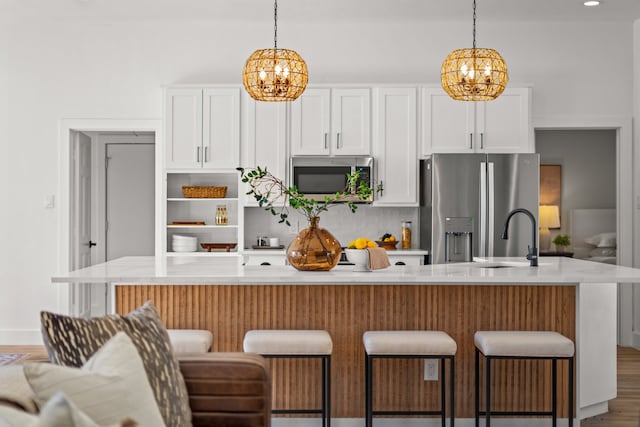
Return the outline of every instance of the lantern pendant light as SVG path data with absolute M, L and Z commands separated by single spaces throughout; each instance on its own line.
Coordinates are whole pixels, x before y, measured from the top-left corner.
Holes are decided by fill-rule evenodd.
M 473 47 L 455 50 L 449 54 L 442 64 L 441 73 L 441 83 L 443 88 L 452 99 L 467 101 L 484 101 L 496 99 L 504 90 L 508 81 L 507 64 L 497 51 L 487 48 L 476 48 L 476 0 L 473 0 Z
M 277 49 L 277 0 L 274 0 L 274 48 L 256 50 L 247 60 L 243 70 L 243 83 L 246 90 L 253 99 L 260 101 L 279 102 L 296 100 L 304 91 L 308 81 L 308 72 L 306 63 L 299 54 L 292 50 L 286 49 Z

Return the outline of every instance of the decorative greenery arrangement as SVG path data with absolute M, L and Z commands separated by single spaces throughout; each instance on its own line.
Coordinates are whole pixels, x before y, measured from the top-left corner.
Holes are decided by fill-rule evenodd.
M 552 241 L 556 246 L 563 247 L 569 246 L 571 243 L 569 235 L 558 234 Z
M 359 179 L 359 172 L 347 175 L 347 184 L 343 192 L 337 192 L 331 197 L 327 196 L 321 201 L 306 197 L 297 190 L 296 186 L 286 186 L 282 180 L 274 176 L 264 167 L 249 168 L 236 168 L 241 174 L 241 181 L 249 185 L 250 189 L 246 194 L 254 197 L 259 206 L 270 212 L 273 216 L 279 216 L 279 223 L 284 223 L 290 226 L 289 218 L 289 210 L 286 203 L 278 210 L 273 206 L 281 200 L 288 201 L 289 207 L 300 212 L 310 221 L 321 213 L 338 204 L 346 204 L 353 213 L 357 210 L 357 206 L 351 197 L 355 195 L 358 200 L 365 200 L 370 197 L 373 191 L 367 184 Z M 376 192 L 382 192 L 382 186 L 380 185 L 376 188 Z

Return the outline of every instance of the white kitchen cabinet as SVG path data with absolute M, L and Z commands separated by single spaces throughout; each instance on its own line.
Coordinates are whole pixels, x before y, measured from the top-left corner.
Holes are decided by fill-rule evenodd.
M 239 181 L 237 172 L 215 173 L 202 171 L 191 173 L 169 171 L 166 175 L 166 224 L 163 228 L 160 237 L 164 243 L 164 252 L 170 256 L 237 256 L 243 241 L 244 211 L 239 202 Z M 183 192 L 183 186 L 227 186 L 227 192 L 225 198 L 185 198 Z M 198 238 L 197 252 L 177 252 L 172 249 L 173 235 L 180 235 Z M 200 245 L 202 243 L 235 243 L 236 247 L 227 252 L 222 249 L 207 253 Z M 223 206 L 227 209 L 227 224 L 220 225 L 216 224 L 216 209 Z M 205 224 L 195 225 L 183 224 L 187 222 L 202 222 Z
M 310 88 L 299 98 L 291 104 L 291 155 L 371 155 L 371 109 L 370 88 L 354 88 L 315 89 Z
M 258 102 L 253 100 L 247 100 L 245 114 L 245 139 L 242 162 L 244 167 L 254 168 L 258 166 L 265 167 L 275 176 L 287 182 L 287 167 L 288 163 L 287 142 L 287 105 L 283 103 Z M 245 195 L 245 206 L 257 206 L 255 199 L 251 196 Z M 285 202 L 282 201 L 276 205 L 280 205 Z
M 382 184 L 383 190 L 381 194 L 376 194 L 374 206 L 417 206 L 418 202 L 417 177 L 417 90 L 414 86 L 409 88 L 377 88 L 374 92 L 374 115 L 373 126 L 374 132 L 373 153 L 377 163 L 377 175 L 376 182 Z
M 228 88 L 170 88 L 166 90 L 165 103 L 166 155 L 166 169 L 233 169 L 239 165 L 240 134 L 240 87 L 230 87 Z
M 453 101 L 441 88 L 422 88 L 422 111 L 421 118 L 422 130 L 421 153 L 423 157 L 435 153 L 472 153 L 476 152 L 497 153 L 533 153 L 533 132 L 531 122 L 531 90 L 527 88 L 508 88 L 496 100 L 480 102 Z

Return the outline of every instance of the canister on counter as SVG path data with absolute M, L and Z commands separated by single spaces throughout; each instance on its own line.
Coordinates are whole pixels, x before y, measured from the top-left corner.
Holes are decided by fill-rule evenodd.
M 401 221 L 401 249 L 410 249 L 412 246 L 412 231 L 411 227 L 412 225 L 411 221 Z

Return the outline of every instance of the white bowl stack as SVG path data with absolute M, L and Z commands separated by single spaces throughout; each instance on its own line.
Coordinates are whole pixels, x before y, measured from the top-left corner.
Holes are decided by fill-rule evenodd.
M 197 237 L 180 235 L 172 235 L 172 248 L 174 252 L 197 252 L 197 247 L 198 241 Z

